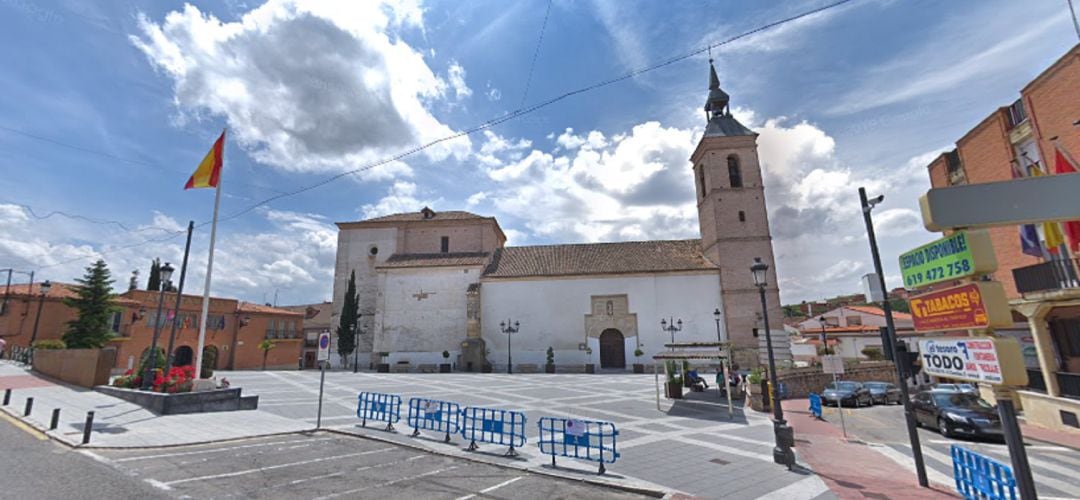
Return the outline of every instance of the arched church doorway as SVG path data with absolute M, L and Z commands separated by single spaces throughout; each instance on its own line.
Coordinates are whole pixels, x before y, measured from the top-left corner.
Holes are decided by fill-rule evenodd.
M 185 366 L 192 365 L 193 361 L 193 349 L 188 346 L 180 346 L 175 350 L 173 366 Z
M 625 368 L 625 346 L 624 337 L 620 331 L 615 329 L 606 329 L 601 334 L 599 338 L 600 352 L 600 362 L 601 368 Z

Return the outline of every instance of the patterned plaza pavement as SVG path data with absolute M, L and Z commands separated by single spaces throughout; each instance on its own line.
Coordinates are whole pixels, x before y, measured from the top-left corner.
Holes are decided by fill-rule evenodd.
M 401 443 L 447 455 L 465 457 L 572 478 L 596 480 L 627 486 L 711 498 L 779 498 L 790 499 L 835 498 L 821 479 L 802 466 L 792 471 L 772 463 L 772 422 L 764 415 L 743 412 L 738 399 L 732 416 L 716 390 L 689 394 L 687 399 L 672 402 L 662 398 L 658 411 L 653 375 L 612 374 L 391 374 L 327 372 L 322 417 L 323 428 Z M 483 443 L 480 450 L 470 453 L 460 435 L 445 444 L 440 436 L 429 434 L 413 438 L 405 422 L 407 401 L 414 396 L 455 402 L 463 405 L 522 411 L 527 415 L 526 444 L 515 459 L 501 456 L 506 448 Z M 614 422 L 618 429 L 618 460 L 607 467 L 607 474 L 598 477 L 595 463 L 563 459 L 552 469 L 549 456 L 540 454 L 536 445 L 538 419 L 543 416 L 567 417 Z M 220 372 L 247 394 L 260 394 L 259 410 L 315 425 L 319 387 L 319 371 L 283 372 Z M 357 395 L 362 391 L 396 394 L 403 398 L 402 420 L 392 433 L 376 422 L 362 428 L 356 415 Z

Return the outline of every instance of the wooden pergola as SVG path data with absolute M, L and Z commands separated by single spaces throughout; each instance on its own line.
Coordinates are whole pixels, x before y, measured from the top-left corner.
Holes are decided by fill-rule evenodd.
M 661 410 L 660 402 L 659 371 L 656 365 L 658 362 L 675 361 L 706 360 L 719 360 L 723 377 L 723 383 L 717 387 L 718 392 L 723 388 L 727 387 L 730 367 L 731 345 L 727 342 L 687 342 L 685 343 L 668 343 L 664 345 L 673 351 L 659 353 L 653 356 L 654 364 L 654 374 L 656 393 L 657 409 Z M 729 419 L 733 419 L 733 406 L 730 388 L 728 388 L 727 399 Z M 668 377 L 667 363 L 663 363 L 664 367 L 665 381 Z

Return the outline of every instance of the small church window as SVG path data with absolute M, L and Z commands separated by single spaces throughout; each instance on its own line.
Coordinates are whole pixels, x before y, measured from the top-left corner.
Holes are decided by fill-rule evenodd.
M 449 238 L 448 236 L 445 236 L 441 237 L 441 252 L 444 253 L 448 253 L 449 251 Z
M 745 212 L 743 211 L 739 211 L 738 214 L 738 218 L 740 222 L 745 222 L 746 220 Z
M 613 301 L 607 301 L 606 304 L 606 312 L 608 316 L 612 316 L 613 314 Z
M 727 160 L 730 184 L 732 188 L 740 188 L 743 186 L 742 182 L 740 166 L 738 157 L 735 155 L 729 155 Z
M 703 165 L 699 164 L 697 170 L 698 178 L 698 182 L 699 192 L 701 193 L 701 197 L 704 198 L 706 195 L 705 176 L 704 169 Z

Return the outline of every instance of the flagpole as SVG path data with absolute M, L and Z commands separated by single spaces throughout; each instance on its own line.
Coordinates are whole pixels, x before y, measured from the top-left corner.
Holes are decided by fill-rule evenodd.
M 202 367 L 205 338 L 210 300 L 211 279 L 212 273 L 217 226 L 222 186 L 222 175 L 219 174 L 216 189 L 209 245 L 209 253 L 205 281 L 196 356 L 196 363 L 195 367 L 198 379 L 202 379 Z M 222 171 L 224 171 L 224 157 L 225 145 L 223 140 L 221 151 Z

